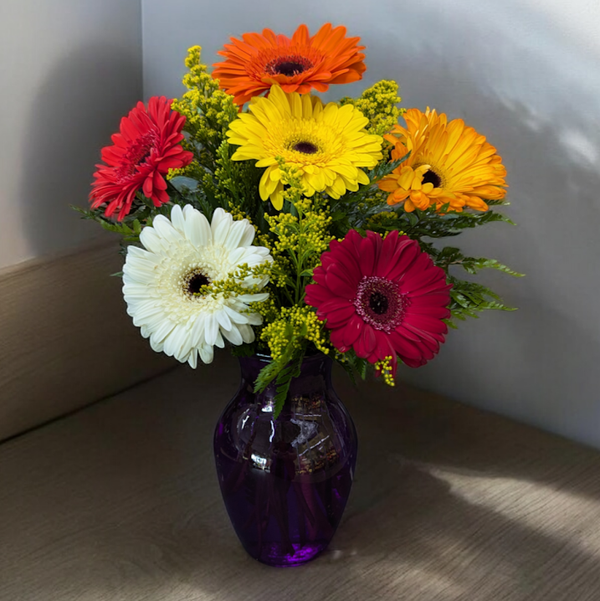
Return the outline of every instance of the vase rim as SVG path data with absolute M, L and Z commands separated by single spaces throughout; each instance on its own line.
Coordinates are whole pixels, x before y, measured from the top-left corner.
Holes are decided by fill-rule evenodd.
M 240 361 L 245 360 L 258 360 L 263 363 L 267 364 L 272 362 L 272 356 L 268 354 L 264 353 L 255 353 L 254 355 L 244 356 L 237 357 Z M 305 354 L 303 358 L 302 363 L 310 362 L 323 359 L 332 360 L 331 356 L 319 351 L 315 353 L 309 354 Z

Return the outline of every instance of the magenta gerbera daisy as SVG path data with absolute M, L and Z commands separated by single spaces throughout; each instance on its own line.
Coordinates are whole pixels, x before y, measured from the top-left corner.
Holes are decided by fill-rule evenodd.
M 430 256 L 421 250 L 417 242 L 394 231 L 385 238 L 369 230 L 365 239 L 357 231 L 351 230 L 342 241 L 331 241 L 330 249 L 321 256 L 322 265 L 314 270 L 315 284 L 307 285 L 305 303 L 317 308 L 317 315 L 331 331 L 330 336 L 332 344 L 342 353 L 354 349 L 356 355 L 374 364 L 387 359 L 394 376 L 398 358 L 411 367 L 421 366 L 434 357 L 445 338 L 447 327 L 443 319 L 450 317 L 449 306 L 451 285 L 447 284 L 445 271 L 434 264 Z
M 189 164 L 193 158 L 193 154 L 183 149 L 180 143 L 183 139 L 182 130 L 186 117 L 170 109 L 172 101 L 163 96 L 150 98 L 147 110 L 142 101 L 121 120 L 119 133 L 112 135 L 113 145 L 103 148 L 101 154 L 104 164 L 97 165 L 90 200 L 93 209 L 106 204 L 105 215 L 110 216 L 118 211 L 117 220 L 122 220 L 130 211 L 137 191 L 141 189 L 146 197 L 152 199 L 154 206 L 159 207 L 170 200 L 166 192 L 167 186 L 164 176 L 170 168 L 180 168 Z

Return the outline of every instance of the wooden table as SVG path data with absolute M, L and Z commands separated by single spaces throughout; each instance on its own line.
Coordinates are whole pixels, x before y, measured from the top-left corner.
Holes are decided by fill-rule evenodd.
M 0 601 L 273 601 L 301 600 L 512 601 L 598 601 L 600 597 L 600 453 L 472 408 L 404 387 L 390 391 L 377 382 L 355 389 L 338 373 L 335 387 L 356 421 L 360 443 L 357 473 L 349 507 L 329 551 L 305 568 L 271 569 L 247 557 L 234 535 L 220 497 L 212 459 L 212 431 L 222 407 L 235 391 L 238 375 L 234 361 L 227 358 L 196 372 L 182 367 L 1 445 L 0 450 Z

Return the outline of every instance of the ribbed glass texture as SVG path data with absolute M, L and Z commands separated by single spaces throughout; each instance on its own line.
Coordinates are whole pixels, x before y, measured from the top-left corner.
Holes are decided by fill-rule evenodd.
M 217 472 L 225 504 L 233 526 L 244 548 L 255 559 L 273 566 L 292 566 L 302 564 L 314 558 L 328 546 L 340 521 L 350 493 L 356 461 L 357 447 L 356 431 L 352 419 L 332 388 L 331 381 L 331 359 L 320 354 L 304 359 L 299 378 L 293 379 L 283 410 L 277 419 L 273 419 L 274 391 L 273 385 L 259 395 L 253 392 L 254 380 L 268 358 L 259 356 L 240 358 L 241 386 L 223 413 L 215 429 L 214 446 Z

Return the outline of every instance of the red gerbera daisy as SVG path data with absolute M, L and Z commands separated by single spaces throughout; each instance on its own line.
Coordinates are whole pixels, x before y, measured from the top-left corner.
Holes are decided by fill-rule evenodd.
M 170 109 L 172 101 L 164 97 L 151 97 L 148 103 L 148 110 L 141 101 L 120 123 L 120 132 L 112 136 L 113 145 L 103 148 L 101 155 L 105 164 L 96 165 L 95 179 L 90 196 L 92 209 L 106 204 L 105 216 L 110 216 L 118 211 L 117 220 L 122 220 L 130 211 L 136 192 L 141 189 L 146 197 L 152 199 L 154 206 L 159 207 L 170 200 L 166 191 L 167 186 L 164 176 L 170 168 L 181 168 L 189 164 L 193 158 L 193 154 L 183 149 L 180 143 L 183 138 L 182 130 L 186 117 Z
M 341 242 L 331 241 L 330 250 L 321 255 L 322 265 L 314 270 L 315 284 L 307 285 L 305 302 L 317 308 L 317 315 L 331 331 L 331 343 L 343 353 L 353 348 L 357 356 L 375 363 L 391 356 L 392 377 L 395 373 L 398 357 L 411 368 L 423 365 L 437 353 L 447 331 L 447 326 L 442 320 L 449 317 L 450 288 L 444 270 L 434 265 L 430 256 L 421 250 L 417 242 L 394 231 L 384 238 L 368 230 L 366 239 L 352 229 Z
M 365 46 L 358 46 L 359 37 L 346 38 L 346 28 L 342 26 L 334 27 L 327 22 L 312 38 L 306 25 L 300 25 L 291 39 L 281 34 L 277 35 L 271 29 L 264 29 L 262 33 L 244 33 L 241 40 L 231 38 L 232 44 L 225 45 L 225 50 L 218 52 L 227 60 L 216 64 L 212 76 L 219 79 L 221 87 L 234 97 L 234 102 L 241 106 L 254 96 L 261 94 L 275 84 L 280 86 L 286 93 L 297 92 L 301 94 L 308 93 L 313 88 L 320 92 L 327 91 L 329 84 L 342 84 L 360 80 L 366 67 L 363 61 L 365 57 L 361 52 Z

